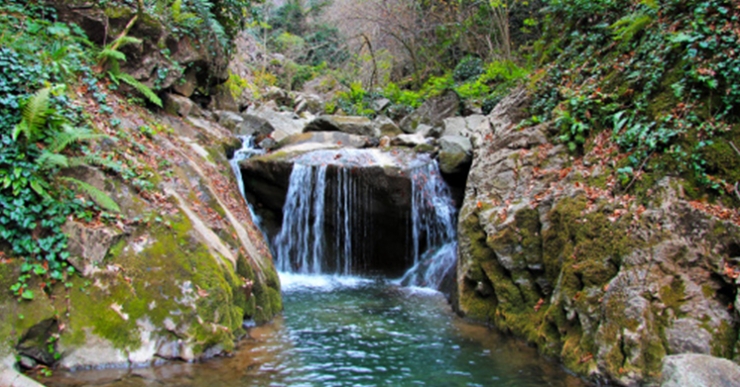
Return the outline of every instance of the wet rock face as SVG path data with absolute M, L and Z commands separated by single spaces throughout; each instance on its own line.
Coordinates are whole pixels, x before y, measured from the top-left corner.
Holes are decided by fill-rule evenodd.
M 356 258 L 355 265 L 362 274 L 380 274 L 390 277 L 399 277 L 413 264 L 410 260 L 412 246 L 410 231 L 412 197 L 410 171 L 414 166 L 401 159 L 414 156 L 410 151 L 391 151 L 404 157 L 397 158 L 391 153 L 381 152 L 377 149 L 352 151 L 346 149 L 302 154 L 285 152 L 250 159 L 241 164 L 246 194 L 257 212 L 261 216 L 269 238 L 274 240 L 282 225 L 282 214 L 288 190 L 290 176 L 294 162 L 305 163 L 308 156 L 317 155 L 319 161 L 312 161 L 313 165 L 328 164 L 326 175 L 326 195 L 324 213 L 326 234 L 335 235 L 336 229 L 344 227 L 344 213 L 338 214 L 336 205 L 328 204 L 337 202 L 341 190 L 348 190 L 351 194 L 351 217 L 347 221 L 351 222 L 353 254 Z M 326 249 L 328 257 L 336 255 L 337 242 L 328 237 Z M 335 268 L 329 263 L 328 272 L 333 272 Z M 351 182 L 346 185 L 347 178 Z
M 736 250 L 740 227 L 700 211 L 679 196 L 679 182 L 665 178 L 654 186 L 651 197 L 642 202 L 612 196 L 598 181 L 605 181 L 603 160 L 586 156 L 589 166 L 573 160 L 562 146 L 551 145 L 547 139 L 548 126 L 513 130 L 527 101 L 524 91 L 503 100 L 487 118 L 489 123 L 470 133 L 474 155 L 458 226 L 459 243 L 456 309 L 466 317 L 488 323 L 522 337 L 537 345 L 543 353 L 561 358 L 567 368 L 596 380 L 609 380 L 619 385 L 637 385 L 660 380 L 662 359 L 667 355 L 697 353 L 730 358 L 738 349 L 738 314 L 727 306 L 738 302 L 737 281 L 724 273 Z

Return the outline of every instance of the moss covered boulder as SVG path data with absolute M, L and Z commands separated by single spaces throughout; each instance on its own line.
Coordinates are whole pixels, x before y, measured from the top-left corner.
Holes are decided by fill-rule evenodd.
M 69 276 L 64 283 L 56 283 L 46 292 L 38 291 L 34 300 L 18 299 L 8 291 L 22 272 L 21 260 L 6 254 L 0 265 L 0 353 L 18 358 L 25 367 L 39 365 L 72 369 L 147 365 L 163 359 L 195 360 L 227 353 L 234 349 L 235 341 L 246 334 L 244 322 L 265 323 L 282 310 L 279 281 L 267 246 L 240 194 L 224 153 L 232 141 L 230 133 L 217 124 L 202 120 L 193 123 L 174 116 L 153 114 L 143 109 L 127 105 L 113 94 L 108 98 L 120 123 L 114 130 L 118 141 L 100 140 L 89 145 L 102 156 L 125 159 L 118 170 L 91 166 L 64 172 L 105 192 L 121 207 L 121 214 L 88 219 L 71 216 L 64 229 L 69 237 L 70 262 L 80 274 Z M 97 130 L 103 133 L 114 133 L 107 122 L 96 120 Z M 30 282 L 29 287 L 40 288 L 42 284 Z
M 561 146 L 549 143 L 550 126 L 543 125 L 516 130 L 528 100 L 525 92 L 519 90 L 501 102 L 488 118 L 490 124 L 473 133 L 474 156 L 459 222 L 458 296 L 452 300 L 458 312 L 466 317 L 517 335 L 536 345 L 542 353 L 561 359 L 567 368 L 594 381 L 609 381 L 623 386 L 659 382 L 663 360 L 668 354 L 697 353 L 738 360 L 737 272 L 739 227 L 732 216 L 714 211 L 713 207 L 683 198 L 680 181 L 667 178 L 654 183 L 642 198 L 619 193 L 616 169 L 604 155 L 614 148 L 607 134 L 591 139 L 583 158 L 574 158 Z

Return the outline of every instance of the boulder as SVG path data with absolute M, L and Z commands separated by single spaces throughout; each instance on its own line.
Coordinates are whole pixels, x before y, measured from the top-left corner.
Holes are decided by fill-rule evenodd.
M 395 146 L 414 147 L 419 145 L 426 144 L 426 139 L 419 133 L 414 134 L 403 134 L 397 136 L 391 140 L 391 144 Z
M 293 107 L 294 103 L 288 92 L 278 87 L 272 86 L 268 87 L 263 96 L 264 99 L 269 100 L 275 101 L 279 106 Z
M 373 126 L 372 121 L 366 117 L 358 116 L 348 116 L 326 115 L 316 118 L 307 124 L 304 130 L 305 132 L 324 131 L 337 131 L 349 134 L 373 137 L 380 137 L 381 131 Z
M 213 113 L 217 114 L 219 124 L 224 127 L 232 131 L 233 131 L 245 120 L 242 116 L 234 112 L 230 111 L 218 111 Z
M 190 68 L 186 70 L 182 78 L 181 78 L 172 85 L 172 89 L 177 93 L 188 98 L 192 96 L 194 92 L 198 85 L 197 74 L 195 68 Z
M 274 148 L 275 150 L 302 144 L 316 144 L 311 147 L 317 149 L 340 148 L 344 147 L 355 148 L 362 148 L 367 147 L 370 143 L 368 137 L 355 135 L 339 132 L 309 132 L 291 135 L 278 142 Z
M 296 114 L 300 114 L 304 112 L 308 112 L 312 114 L 319 114 L 324 111 L 323 102 L 320 96 L 313 94 L 298 93 L 295 102 L 295 106 L 294 111 Z
M 575 162 L 562 144 L 551 144 L 547 135 L 553 129 L 550 123 L 518 129 L 517 124 L 527 116 L 528 96 L 521 88 L 502 100 L 479 125 L 467 123 L 458 127 L 473 144 L 473 158 L 466 184 L 458 225 L 457 296 L 451 299 L 455 309 L 466 318 L 486 323 L 529 340 L 545 355 L 559 357 L 567 368 L 594 381 L 603 380 L 626 386 L 647 384 L 659 374 L 663 357 L 684 352 L 701 352 L 724 357 L 737 349 L 736 312 L 727 305 L 735 300 L 734 280 L 717 272 L 736 254 L 740 226 L 697 209 L 681 195 L 682 181 L 668 177 L 653 184 L 649 197 L 638 200 L 615 197 L 604 180 L 614 179 L 615 169 L 601 154 L 585 154 L 589 166 Z M 683 382 L 675 385 L 714 385 Z
M 464 117 L 449 117 L 444 119 L 442 125 L 442 135 L 453 135 L 469 137 L 474 133 L 483 131 L 487 131 L 488 121 L 484 115 L 472 115 Z M 486 128 L 479 130 L 480 125 L 486 126 Z
M 193 101 L 186 97 L 180 95 L 168 93 L 164 97 L 164 108 L 168 113 L 182 117 L 188 117 L 194 105 Z
M 67 260 L 75 267 L 75 269 L 84 275 L 88 275 L 98 267 L 99 267 L 108 253 L 109 249 L 120 240 L 124 233 L 121 230 L 109 227 L 91 227 L 85 224 L 72 220 L 68 220 L 61 229 L 69 237 L 68 248 L 71 257 Z
M 740 366 L 730 360 L 699 354 L 682 354 L 678 355 L 667 356 L 663 359 L 661 387 L 684 387 L 688 386 L 725 387 L 732 387 L 737 386 L 740 381 Z
M 239 112 L 239 108 L 229 88 L 226 84 L 221 84 L 211 88 L 210 93 L 211 100 L 208 107 L 211 111 L 222 110 L 235 112 Z
M 390 137 L 399 135 L 404 133 L 403 132 L 393 120 L 388 117 L 384 115 L 379 115 L 374 119 L 373 123 L 374 127 L 378 129 L 382 136 L 390 136 Z
M 444 119 L 458 114 L 460 107 L 460 98 L 454 91 L 450 90 L 439 96 L 431 98 L 426 101 L 416 110 L 401 120 L 400 127 L 405 133 L 415 133 L 421 123 L 434 127 L 442 124 Z
M 278 112 L 264 106 L 257 109 L 250 108 L 243 116 L 244 120 L 237 130 L 237 134 L 245 135 L 256 134 L 260 134 L 269 135 L 278 142 L 291 135 L 301 133 L 308 121 L 297 116 L 291 112 Z
M 237 126 L 236 133 L 240 135 L 269 135 L 275 130 L 268 120 L 260 116 L 249 114 L 245 114 L 241 116 L 242 122 Z
M 373 109 L 376 113 L 380 113 L 384 111 L 388 106 L 390 106 L 391 102 L 389 99 L 385 98 L 381 98 L 373 101 Z
M 439 139 L 440 150 L 439 155 L 439 164 L 441 172 L 448 174 L 456 174 L 463 173 L 467 175 L 468 169 L 472 160 L 472 143 L 468 138 L 460 136 L 446 135 Z

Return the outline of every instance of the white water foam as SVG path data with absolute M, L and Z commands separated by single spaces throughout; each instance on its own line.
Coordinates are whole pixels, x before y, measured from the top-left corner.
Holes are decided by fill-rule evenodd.
M 304 274 L 285 272 L 278 273 L 280 279 L 282 291 L 287 292 L 299 290 L 307 290 L 329 292 L 341 288 L 355 288 L 375 281 L 376 280 L 359 277 L 340 275 L 328 275 Z

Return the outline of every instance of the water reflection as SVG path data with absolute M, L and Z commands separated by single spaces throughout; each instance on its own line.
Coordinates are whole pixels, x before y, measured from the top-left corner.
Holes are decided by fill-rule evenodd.
M 442 295 L 424 289 L 399 287 L 385 282 L 346 278 L 283 276 L 285 313 L 271 324 L 250 329 L 250 337 L 242 342 L 233 357 L 214 359 L 200 364 L 169 364 L 146 369 L 97 371 L 70 373 L 57 372 L 53 378 L 42 380 L 49 386 L 107 386 L 112 387 L 157 386 L 387 386 L 554 386 L 571 387 L 584 386 L 580 380 L 565 373 L 559 366 L 540 357 L 534 349 L 482 327 L 468 324 L 453 315 Z

